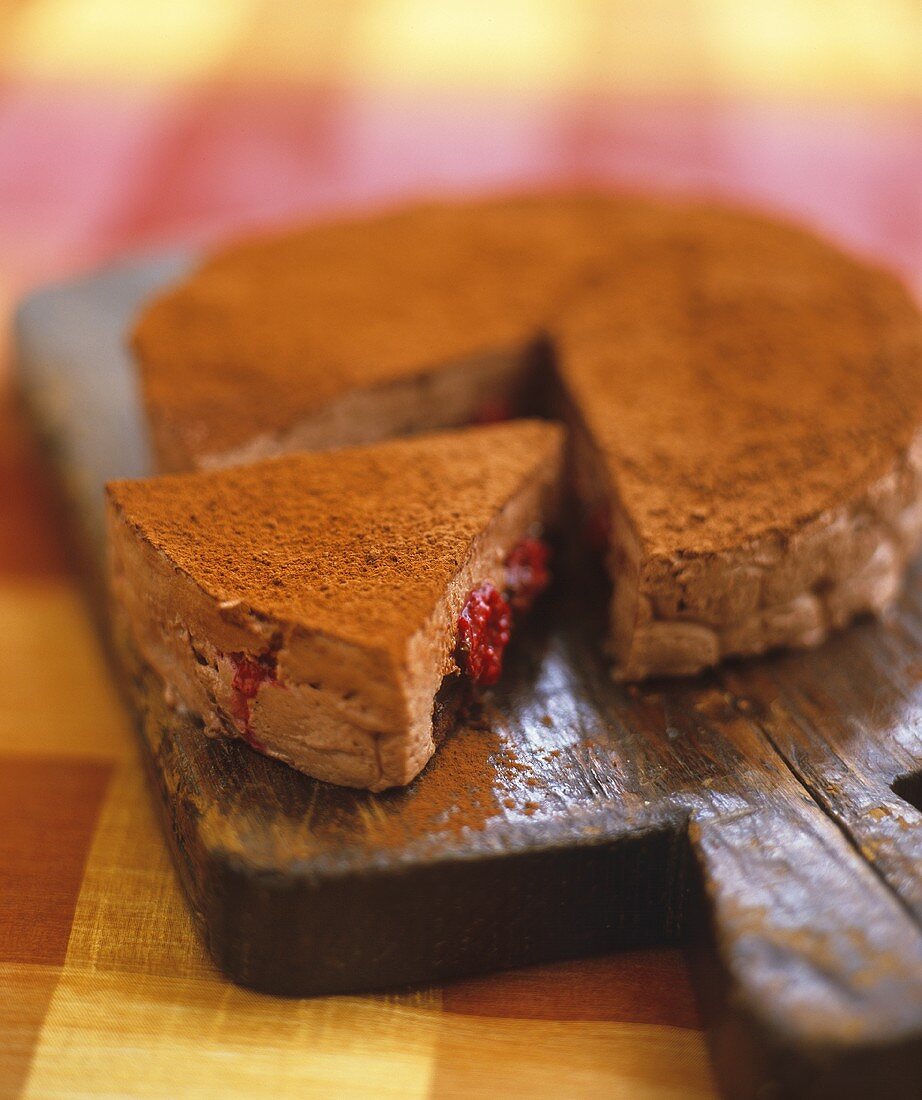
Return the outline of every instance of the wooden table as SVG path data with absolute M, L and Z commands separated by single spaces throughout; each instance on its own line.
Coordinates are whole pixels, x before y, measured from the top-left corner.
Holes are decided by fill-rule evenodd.
M 763 4 L 667 0 L 652 21 L 636 3 L 540 0 L 514 5 L 357 1 L 311 5 L 262 2 L 86 5 L 36 1 L 0 5 L 0 293 L 8 309 L 26 286 L 157 242 L 211 237 L 244 224 L 417 192 L 585 177 L 698 188 L 793 211 L 853 245 L 885 257 L 922 288 L 919 10 L 914 0 L 878 0 L 873 16 L 845 6 L 805 3 L 767 25 Z M 0 1043 L 0 1096 L 248 1096 L 271 1095 L 520 1096 L 711 1096 L 714 1085 L 683 958 L 672 950 L 644 951 L 382 996 L 286 1001 L 245 992 L 219 979 L 192 928 L 152 811 L 131 727 L 115 692 L 76 581 L 37 455 L 4 382 L 0 399 Z

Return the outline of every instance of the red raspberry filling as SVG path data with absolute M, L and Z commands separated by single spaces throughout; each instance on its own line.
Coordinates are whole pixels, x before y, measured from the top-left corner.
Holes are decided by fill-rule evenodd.
M 502 593 L 488 580 L 470 592 L 457 625 L 457 662 L 462 671 L 478 686 L 494 685 L 501 677 L 503 654 L 511 636 L 513 613 L 524 614 L 550 582 L 549 562 L 551 549 L 541 539 L 525 539 L 515 546 L 506 560 L 506 587 Z
M 244 737 L 253 747 L 262 750 L 263 746 L 253 737 L 250 727 L 250 704 L 257 694 L 260 687 L 267 681 L 276 682 L 276 659 L 269 654 L 254 658 L 242 652 L 233 652 L 228 655 L 234 670 L 232 685 L 231 711 Z
M 587 514 L 585 520 L 585 539 L 589 546 L 599 554 L 607 551 L 610 540 L 611 517 L 609 508 L 607 504 L 597 504 Z
M 490 581 L 486 581 L 471 592 L 458 620 L 457 631 L 459 665 L 475 684 L 488 686 L 496 683 L 501 675 L 503 652 L 509 640 L 511 631 L 511 610 L 505 599 Z
M 507 598 L 514 612 L 521 613 L 528 611 L 539 595 L 547 588 L 551 578 L 549 567 L 550 555 L 550 547 L 542 539 L 530 538 L 521 541 L 512 550 L 506 560 L 506 592 Z
M 489 424 L 501 422 L 511 419 L 513 411 L 512 406 L 509 400 L 501 397 L 486 399 L 474 412 L 471 417 L 471 424 Z

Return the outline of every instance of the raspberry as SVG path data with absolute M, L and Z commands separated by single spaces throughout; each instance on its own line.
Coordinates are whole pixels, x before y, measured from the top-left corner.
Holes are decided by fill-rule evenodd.
M 492 583 L 488 581 L 471 591 L 458 620 L 458 664 L 474 683 L 485 686 L 495 684 L 501 675 L 503 652 L 509 641 L 511 629 L 511 610 L 505 599 Z
M 506 560 L 506 595 L 512 610 L 518 614 L 526 612 L 550 583 L 550 572 L 548 567 L 550 558 L 550 547 L 543 541 L 534 537 L 520 541 L 512 550 Z
M 512 408 L 509 401 L 501 397 L 486 399 L 474 412 L 471 417 L 471 424 L 490 424 L 505 421 L 512 418 Z
M 609 546 L 611 521 L 610 511 L 607 504 L 597 504 L 589 512 L 585 520 L 585 538 L 589 546 L 598 553 L 606 552 Z
M 228 657 L 234 669 L 232 688 L 231 711 L 245 737 L 252 742 L 249 729 L 250 717 L 250 702 L 256 695 L 262 684 L 268 680 L 274 681 L 276 676 L 275 658 L 269 655 L 253 658 L 241 652 L 231 652 Z

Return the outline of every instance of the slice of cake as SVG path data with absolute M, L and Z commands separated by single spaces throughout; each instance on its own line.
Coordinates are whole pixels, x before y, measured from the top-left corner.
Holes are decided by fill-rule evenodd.
M 590 533 L 603 538 L 612 586 L 610 649 L 618 678 L 695 673 L 727 656 L 759 653 L 783 645 L 813 645 L 860 612 L 882 610 L 895 596 L 922 538 L 922 327 L 918 310 L 894 278 L 850 259 L 805 233 L 717 210 L 696 210 L 637 234 L 573 296 L 554 325 L 558 375 L 573 432 L 577 479 Z
M 163 469 L 210 466 L 303 447 L 329 447 L 509 414 L 550 381 L 552 409 L 570 424 L 576 484 L 594 540 L 604 542 L 612 589 L 610 648 L 618 677 L 693 673 L 729 654 L 755 654 L 780 645 L 811 645 L 861 611 L 882 609 L 892 599 L 922 535 L 922 346 L 919 312 L 893 278 L 796 229 L 726 209 L 592 195 L 549 196 L 418 208 L 376 219 L 299 231 L 230 247 L 147 310 L 134 336 L 151 425 Z
M 375 790 L 408 783 L 433 754 L 436 699 L 445 681 L 485 687 L 500 678 L 505 645 L 550 578 L 546 531 L 557 515 L 562 429 L 544 422 L 520 421 L 324 454 L 289 456 L 241 468 L 114 483 L 109 488 L 111 596 L 117 636 L 161 676 L 169 698 L 201 717 L 209 733 L 241 737 L 258 749 L 323 780 Z

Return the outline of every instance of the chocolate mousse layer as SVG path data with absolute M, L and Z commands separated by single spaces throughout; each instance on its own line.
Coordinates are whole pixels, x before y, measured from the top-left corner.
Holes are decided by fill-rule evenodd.
M 113 484 L 109 489 L 112 607 L 118 630 L 162 679 L 169 699 L 201 716 L 208 733 L 243 737 L 253 746 L 323 780 L 376 790 L 409 782 L 433 755 L 433 706 L 444 678 L 458 676 L 492 682 L 483 672 L 500 641 L 519 626 L 527 604 L 546 580 L 536 540 L 557 513 L 563 431 L 547 422 L 519 421 L 329 453 L 288 456 L 245 467 Z M 476 619 L 476 630 L 458 628 L 479 605 L 471 596 L 492 589 L 491 608 L 507 607 L 510 618 Z

